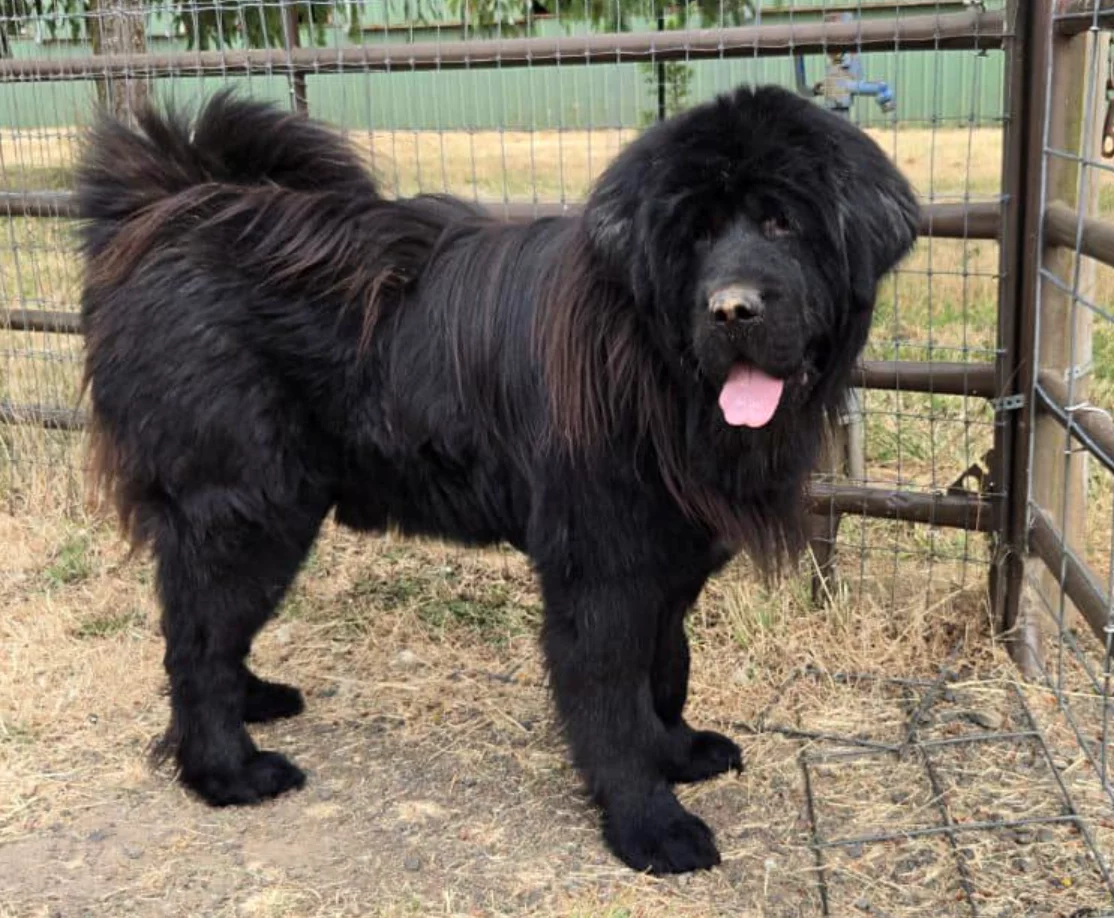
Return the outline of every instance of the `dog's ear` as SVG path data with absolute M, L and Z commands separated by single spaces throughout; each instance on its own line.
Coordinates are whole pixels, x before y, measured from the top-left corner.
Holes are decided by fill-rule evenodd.
M 604 176 L 587 203 L 583 213 L 583 224 L 592 250 L 607 272 L 616 278 L 624 278 L 633 260 L 634 253 L 632 249 L 638 204 L 638 197 L 630 193 L 628 187 L 629 183 L 616 174 L 609 173 Z
M 920 219 L 920 208 L 916 197 L 908 183 L 878 150 L 875 156 L 867 157 L 844 185 L 837 204 L 853 305 L 856 309 L 869 309 L 873 306 L 878 284 L 911 249 L 916 241 Z

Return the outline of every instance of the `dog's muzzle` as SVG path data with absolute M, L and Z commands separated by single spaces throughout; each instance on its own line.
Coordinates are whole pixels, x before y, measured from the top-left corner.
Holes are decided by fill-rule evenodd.
M 755 287 L 743 284 L 734 284 L 715 291 L 709 296 L 708 307 L 715 322 L 720 324 L 735 323 L 750 323 L 761 319 L 765 310 L 763 297 L 760 291 Z

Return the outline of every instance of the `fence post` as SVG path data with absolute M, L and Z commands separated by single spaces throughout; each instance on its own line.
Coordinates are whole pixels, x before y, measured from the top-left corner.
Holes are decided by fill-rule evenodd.
M 1108 54 L 1107 44 L 1096 30 L 1071 37 L 1051 36 L 1051 61 L 1052 73 L 1046 139 L 1047 150 L 1065 152 L 1068 157 L 1045 151 L 1044 199 L 1038 202 L 1042 216 L 1050 201 L 1061 201 L 1083 216 L 1097 214 L 1098 182 L 1088 175 L 1080 162 L 1097 157 L 1101 141 L 1102 110 Z M 1042 267 L 1065 283 L 1067 291 L 1046 279 L 1038 279 L 1038 332 L 1034 354 L 1034 374 L 1050 371 L 1068 387 L 1073 402 L 1085 401 L 1090 387 L 1092 348 L 1092 319 L 1090 311 L 1077 305 L 1070 290 L 1092 300 L 1096 275 L 1095 262 L 1063 247 L 1044 245 L 1030 271 Z M 1032 459 L 1032 500 L 1049 514 L 1063 534 L 1067 546 L 1083 556 L 1086 536 L 1087 484 L 1087 452 L 1073 450 L 1063 427 L 1052 417 L 1042 411 L 1034 417 Z M 1064 615 L 1074 616 L 1074 608 L 1058 585 L 1058 572 L 1042 569 L 1037 582 L 1040 602 L 1059 615 L 1061 601 L 1065 604 Z
M 146 52 L 146 32 L 147 8 L 143 0 L 92 0 L 91 43 L 94 55 L 115 55 L 124 57 Z M 127 73 L 116 77 L 106 75 L 97 77 L 96 84 L 99 103 L 119 120 L 132 121 L 145 102 L 148 95 L 148 84 L 141 75 Z
M 1026 579 L 1024 565 L 1027 545 L 1029 461 L 1029 432 L 1033 416 L 1032 391 L 1034 376 L 1030 358 L 1033 348 L 1035 288 L 1035 273 L 1024 268 L 1031 263 L 1031 248 L 1039 232 L 1040 152 L 1046 82 L 1042 77 L 1047 59 L 1047 30 L 1051 27 L 1050 5 L 1042 0 L 1011 0 L 1007 9 L 1005 85 L 1009 95 L 1003 147 L 1003 191 L 998 322 L 997 391 L 1004 395 L 1020 395 L 1024 400 L 1019 409 L 998 412 L 995 419 L 993 461 L 990 477 L 990 492 L 1002 495 L 996 556 L 990 568 L 990 589 L 993 611 L 1015 663 L 1028 676 L 1036 675 L 1040 661 L 1032 655 L 1042 647 L 1035 620 L 1026 615 L 1022 600 Z
M 1007 494 L 1004 522 L 1004 580 L 993 582 L 1012 656 L 1026 675 L 1035 675 L 1042 665 L 1041 606 L 1058 613 L 1062 594 L 1055 574 L 1027 555 L 1031 503 L 1041 506 L 1057 523 L 1069 547 L 1080 549 L 1085 536 L 1086 468 L 1084 456 L 1067 453 L 1068 440 L 1062 428 L 1036 411 L 1034 384 L 1040 369 L 1073 376 L 1072 400 L 1085 394 L 1090 353 L 1090 320 L 1086 311 L 1073 308 L 1072 297 L 1041 276 L 1042 267 L 1072 287 L 1081 292 L 1091 284 L 1092 268 L 1073 252 L 1045 246 L 1042 227 L 1047 203 L 1055 198 L 1083 214 L 1095 207 L 1097 188 L 1082 188 L 1079 156 L 1088 157 L 1096 143 L 1095 116 L 1101 98 L 1093 68 L 1105 68 L 1107 49 L 1090 43 L 1089 32 L 1068 38 L 1053 31 L 1054 0 L 1016 0 L 1012 11 L 1025 23 L 1014 28 L 1022 43 L 1009 57 L 1013 69 L 1019 66 L 1028 77 L 1016 75 L 1009 85 L 1018 102 L 1010 107 L 1022 117 L 1019 137 L 1010 124 L 1006 154 L 1007 198 L 1006 240 L 1002 253 L 1003 284 L 1000 305 L 1000 345 L 1014 354 L 999 366 L 1015 378 L 1013 391 L 1025 400 L 996 436 Z M 1065 156 L 1046 153 L 1046 149 L 1061 151 Z

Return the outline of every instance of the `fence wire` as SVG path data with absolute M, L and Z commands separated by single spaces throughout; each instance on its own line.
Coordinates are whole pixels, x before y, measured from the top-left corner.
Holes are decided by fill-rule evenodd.
M 866 360 L 959 365 L 973 380 L 945 391 L 859 388 L 821 480 L 915 495 L 975 494 L 1003 500 L 1002 482 L 989 483 L 990 453 L 1007 407 L 976 394 L 975 375 L 1001 359 L 999 242 L 976 230 L 976 211 L 1003 205 L 1003 137 L 1011 100 L 1001 38 L 1009 35 L 1018 4 L 878 0 L 712 0 L 680 6 L 622 0 L 536 0 L 515 6 L 487 0 L 372 0 L 355 4 L 308 2 L 50 3 L 0 2 L 0 422 L 0 486 L 0 500 L 12 511 L 43 513 L 82 507 L 83 438 L 79 422 L 80 336 L 54 331 L 75 317 L 80 274 L 65 204 L 81 133 L 99 102 L 117 106 L 147 95 L 191 106 L 225 85 L 312 114 L 346 131 L 391 195 L 446 191 L 495 208 L 577 206 L 605 165 L 642 127 L 741 83 L 791 86 L 864 126 L 910 177 L 927 205 L 957 207 L 961 225 L 945 238 L 927 235 L 881 290 Z M 911 627 L 933 629 L 962 645 L 961 660 L 905 660 L 910 671 L 835 675 L 805 668 L 752 729 L 797 743 L 817 869 L 816 914 L 1029 915 L 1114 914 L 1109 858 L 1114 850 L 1114 801 L 1107 758 L 1111 654 L 1092 637 L 1053 578 L 1031 575 L 1032 604 L 1048 623 L 1039 681 L 1015 685 L 992 651 L 994 623 L 984 587 L 993 549 L 984 531 L 833 512 L 816 520 L 817 564 L 834 545 L 838 577 L 821 582 L 829 611 L 885 619 L 879 637 L 910 642 Z M 1069 302 L 1069 364 L 1087 371 L 1067 378 L 1069 413 L 1110 409 L 1114 392 L 1114 276 L 1075 257 L 1069 267 L 1041 264 L 1041 294 Z M 1078 442 L 1060 432 L 1064 485 L 1050 511 L 1063 533 L 1076 500 L 1085 508 L 1078 553 L 1102 572 L 1105 596 L 1111 595 L 1112 495 L 1108 470 L 1089 466 L 1076 491 Z M 1080 248 L 1084 216 L 1106 216 L 1114 207 L 1111 160 L 1060 148 L 1046 135 L 1041 164 L 1065 160 L 1078 167 L 1077 208 Z M 1098 12 L 1094 13 L 1082 151 L 1095 149 L 1103 129 L 1094 116 L 1109 86 Z M 875 794 L 889 799 L 886 825 L 857 819 L 855 806 Z M 862 707 L 852 723 L 836 718 L 829 692 L 851 693 Z M 824 23 L 854 30 L 837 45 L 793 30 Z M 985 48 L 948 31 L 960 19 L 986 31 Z M 861 37 L 894 18 L 905 24 L 883 41 Z M 1088 315 L 1087 341 L 1076 330 Z M 893 775 L 908 770 L 908 788 Z
M 1109 4 L 1092 1 L 1051 6 L 1044 51 L 1051 65 L 1041 75 L 1048 100 L 1069 93 L 1077 102 L 1066 111 L 1054 102 L 1046 108 L 1039 124 L 1040 212 L 1040 261 L 1035 267 L 1034 427 L 1029 443 L 1028 479 L 1025 485 L 1029 516 L 1047 533 L 1048 549 L 1026 567 L 1026 598 L 1034 621 L 1031 633 L 1039 679 L 1053 700 L 1064 744 L 1074 747 L 1077 767 L 1088 774 L 1090 798 L 1108 815 L 1114 799 L 1109 767 L 1112 613 L 1112 494 L 1110 445 L 1086 432 L 1110 423 L 1114 399 L 1111 345 L 1114 341 L 1114 260 L 1093 248 L 1092 232 L 1114 213 L 1114 71 L 1112 67 Z M 1108 832 L 1101 827 L 1097 835 L 1110 852 Z M 1088 586 L 1089 597 L 1082 596 L 1078 583 Z

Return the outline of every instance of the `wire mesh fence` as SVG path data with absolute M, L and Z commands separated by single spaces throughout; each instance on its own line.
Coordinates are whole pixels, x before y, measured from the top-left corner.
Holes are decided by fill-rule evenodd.
M 223 84 L 300 108 L 346 129 L 392 194 L 447 191 L 509 211 L 575 206 L 603 166 L 640 126 L 740 83 L 781 82 L 818 97 L 862 123 L 905 167 L 931 204 L 942 208 L 934 228 L 953 238 L 929 239 L 882 297 L 869 359 L 950 362 L 985 371 L 995 355 L 996 248 L 979 222 L 996 209 L 1004 101 L 1001 8 L 974 13 L 961 3 L 794 3 L 785 7 L 740 2 L 676 8 L 644 3 L 533 5 L 520 16 L 481 6 L 244 4 L 178 7 L 96 7 L 56 20 L 13 7 L 6 17 L 10 56 L 1 62 L 0 122 L 9 126 L 3 151 L 3 185 L 9 192 L 11 256 L 6 298 L 11 308 L 72 314 L 77 281 L 63 223 L 13 214 L 55 208 L 50 192 L 65 192 L 79 130 L 97 99 L 147 93 L 189 105 Z M 864 394 L 855 418 L 856 439 L 875 443 L 869 471 L 856 460 L 858 482 L 933 493 L 983 458 L 990 444 L 993 412 L 960 381 L 960 397 L 937 403 L 905 391 L 897 378 L 890 392 Z M 75 342 L 43 331 L 20 333 L 6 353 L 7 401 L 54 420 L 74 404 Z M 71 502 L 79 490 L 73 435 L 18 431 L 6 469 L 11 499 L 42 500 L 50 490 Z M 143 36 L 111 54 L 95 56 L 107 17 L 143 19 Z M 896 553 L 899 527 L 881 525 L 878 539 L 846 530 L 854 551 Z M 973 547 L 946 537 L 930 551 L 965 564 Z M 959 462 L 938 465 L 933 454 L 937 444 L 962 452 Z
M 81 506 L 83 450 L 76 302 L 80 280 L 67 198 L 81 132 L 99 102 L 124 113 L 147 96 L 189 105 L 228 85 L 326 120 L 345 130 L 392 195 L 450 191 L 515 219 L 575 209 L 602 168 L 641 127 L 740 83 L 782 83 L 860 123 L 908 174 L 925 201 L 924 238 L 881 291 L 859 382 L 817 478 L 814 567 L 834 558 L 839 577 L 812 578 L 830 613 L 886 616 L 891 640 L 907 640 L 909 617 L 953 629 L 963 657 L 908 673 L 832 674 L 802 668 L 772 709 L 746 728 L 783 737 L 797 747 L 816 863 L 817 914 L 867 911 L 848 885 L 857 872 L 899 886 L 931 873 L 933 882 L 897 905 L 900 914 L 1113 915 L 1114 796 L 1107 761 L 1114 451 L 1084 462 L 1080 442 L 1108 443 L 1114 333 L 1110 230 L 1100 222 L 1114 206 L 1114 167 L 1102 150 L 1112 126 L 1103 106 L 1113 89 L 1106 3 L 790 0 L 721 0 L 669 6 L 652 2 L 441 2 L 152 4 L 131 0 L 0 2 L 0 422 L 0 498 L 14 511 L 70 510 Z M 1009 604 L 1036 680 L 1022 684 L 982 655 Z M 910 783 L 885 826 L 857 823 L 853 801 L 887 793 L 893 769 L 910 769 Z M 810 701 L 819 685 L 847 692 L 861 708 L 847 723 Z M 1016 559 L 1024 591 L 1008 589 L 1010 549 L 1026 542 L 1031 520 L 1038 558 Z M 1043 50 L 1040 68 L 1020 70 L 1021 49 Z M 1039 264 L 1022 257 L 1033 229 L 1040 234 Z M 1072 575 L 1086 583 L 1071 596 L 1065 586 Z M 1028 295 L 1033 315 L 1014 309 Z

